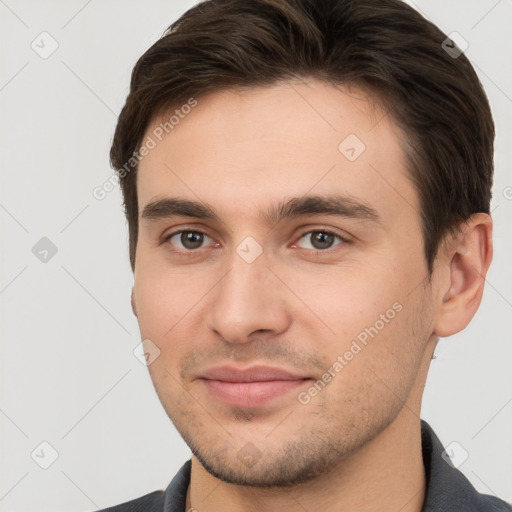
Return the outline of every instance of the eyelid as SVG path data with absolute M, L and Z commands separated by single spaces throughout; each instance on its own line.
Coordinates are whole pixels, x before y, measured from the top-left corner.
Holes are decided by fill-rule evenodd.
M 301 234 L 297 237 L 295 242 L 293 242 L 292 247 L 296 247 L 307 251 L 320 254 L 321 253 L 328 253 L 332 250 L 335 250 L 336 247 L 340 245 L 348 244 L 352 242 L 351 238 L 346 235 L 342 234 L 335 230 L 327 227 L 317 227 L 311 228 L 311 227 L 301 232 Z M 298 247 L 298 241 L 306 235 L 311 234 L 317 232 L 319 232 L 327 234 L 332 235 L 340 240 L 340 243 L 326 249 L 305 249 L 301 247 Z
M 205 236 L 211 239 L 214 243 L 218 245 L 214 237 L 204 230 L 203 229 L 187 227 L 181 227 L 175 229 L 168 233 L 162 236 L 161 240 L 158 245 L 162 245 L 168 242 L 176 235 L 185 232 L 197 233 Z M 179 248 L 175 249 L 175 251 L 183 254 L 188 253 L 196 253 L 205 248 L 206 247 L 202 247 L 197 249 L 183 249 Z
M 322 253 L 327 253 L 339 245 L 347 244 L 353 242 L 349 236 L 340 233 L 332 228 L 319 226 L 317 227 L 313 227 L 305 228 L 298 237 L 295 238 L 295 242 L 293 242 L 291 247 L 297 247 L 297 242 L 306 235 L 317 232 L 325 233 L 337 237 L 341 242 L 332 247 L 323 250 L 317 249 L 306 249 L 299 247 L 298 248 L 309 252 Z M 201 234 L 210 238 L 218 247 L 219 243 L 208 232 L 202 229 L 187 226 L 178 228 L 163 236 L 160 244 L 163 244 L 167 242 L 176 235 L 185 232 L 189 232 Z M 196 253 L 207 247 L 201 247 L 197 249 L 177 249 L 176 252 L 187 253 Z
M 302 238 L 304 235 L 309 234 L 315 232 L 320 232 L 330 234 L 338 237 L 344 241 L 347 242 L 351 241 L 351 239 L 347 234 L 343 234 L 336 230 L 332 228 L 326 227 L 320 227 L 322 226 L 318 227 L 309 228 L 302 232 L 299 238 Z
M 164 241 L 179 233 L 186 232 L 191 232 L 203 234 L 208 236 L 213 239 L 214 238 L 208 231 L 208 230 L 203 227 L 187 226 L 181 226 L 177 227 L 173 227 L 168 231 L 166 230 L 161 236 L 161 240 Z

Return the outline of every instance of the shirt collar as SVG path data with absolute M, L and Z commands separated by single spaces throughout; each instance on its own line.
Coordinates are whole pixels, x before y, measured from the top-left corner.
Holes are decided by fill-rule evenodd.
M 428 423 L 421 420 L 422 449 L 427 485 L 425 498 L 422 512 L 453 512 L 512 511 L 512 506 L 495 497 L 479 493 L 460 470 L 456 469 L 452 464 L 441 442 Z

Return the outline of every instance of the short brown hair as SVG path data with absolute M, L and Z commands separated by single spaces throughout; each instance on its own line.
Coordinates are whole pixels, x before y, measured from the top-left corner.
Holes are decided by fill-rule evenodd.
M 222 89 L 271 85 L 290 79 L 312 77 L 335 85 L 354 84 L 368 88 L 381 98 L 403 132 L 409 175 L 419 195 L 426 262 L 431 274 L 439 245 L 444 236 L 477 211 L 489 213 L 493 175 L 494 124 L 486 95 L 473 68 L 465 55 L 446 51 L 446 34 L 401 0 L 206 0 L 190 9 L 167 29 L 163 36 L 140 57 L 132 72 L 129 95 L 119 117 L 111 149 L 111 163 L 119 175 L 129 229 L 131 266 L 134 270 L 138 230 L 138 208 L 136 184 L 137 162 L 132 158 L 140 146 L 147 127 L 156 117 L 194 97 Z

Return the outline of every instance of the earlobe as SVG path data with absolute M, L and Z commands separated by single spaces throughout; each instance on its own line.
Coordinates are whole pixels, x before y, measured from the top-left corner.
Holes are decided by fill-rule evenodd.
M 135 316 L 137 317 L 137 314 L 135 301 L 134 292 L 133 288 L 132 287 L 131 298 L 131 304 L 132 310 Z
M 435 325 L 435 334 L 443 338 L 457 333 L 465 328 L 469 323 L 479 307 L 482 296 L 487 272 L 492 259 L 492 219 L 488 214 L 476 213 L 464 223 L 462 231 L 449 244 L 443 256 L 443 260 L 448 269 L 446 282 L 442 284 L 445 290 L 440 290 L 441 298 Z

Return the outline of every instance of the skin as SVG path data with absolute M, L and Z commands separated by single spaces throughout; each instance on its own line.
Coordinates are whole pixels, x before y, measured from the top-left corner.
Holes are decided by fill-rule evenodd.
M 197 99 L 199 104 L 140 162 L 137 180 L 140 217 L 132 303 L 144 339 L 151 339 L 161 352 L 148 369 L 163 407 L 194 453 L 186 506 L 200 511 L 283 511 L 323 510 L 420 511 L 424 499 L 425 479 L 420 440 L 420 404 L 428 369 L 438 336 L 454 335 L 469 323 L 480 303 L 486 271 L 492 258 L 491 218 L 477 213 L 462 226 L 462 232 L 442 242 L 430 281 L 424 256 L 418 196 L 408 176 L 400 132 L 388 114 L 362 90 L 329 85 L 312 79 L 247 90 L 219 91 Z M 301 386 L 258 407 L 232 407 L 217 400 L 198 377 L 207 368 L 227 363 L 241 367 L 263 364 L 277 366 L 310 379 Z M 262 214 L 271 206 L 294 196 L 344 194 L 372 207 L 379 216 L 379 222 L 324 214 L 304 216 L 268 223 Z M 396 303 L 402 308 L 307 404 L 299 403 L 298 394 L 309 389 L 365 329 L 373 326 Z M 220 220 L 180 216 L 152 219 L 141 217 L 147 204 L 170 197 L 200 201 L 216 209 Z M 337 147 L 350 134 L 356 134 L 367 148 L 355 161 L 349 161 Z M 250 235 L 264 251 L 250 264 L 235 249 Z M 180 230 L 205 232 L 196 249 L 186 249 L 180 236 L 165 237 Z M 331 238 L 331 246 L 316 246 L 311 234 L 325 229 L 347 239 Z M 255 462 L 249 467 L 239 456 L 250 442 Z M 155 118 L 147 134 L 161 121 Z

